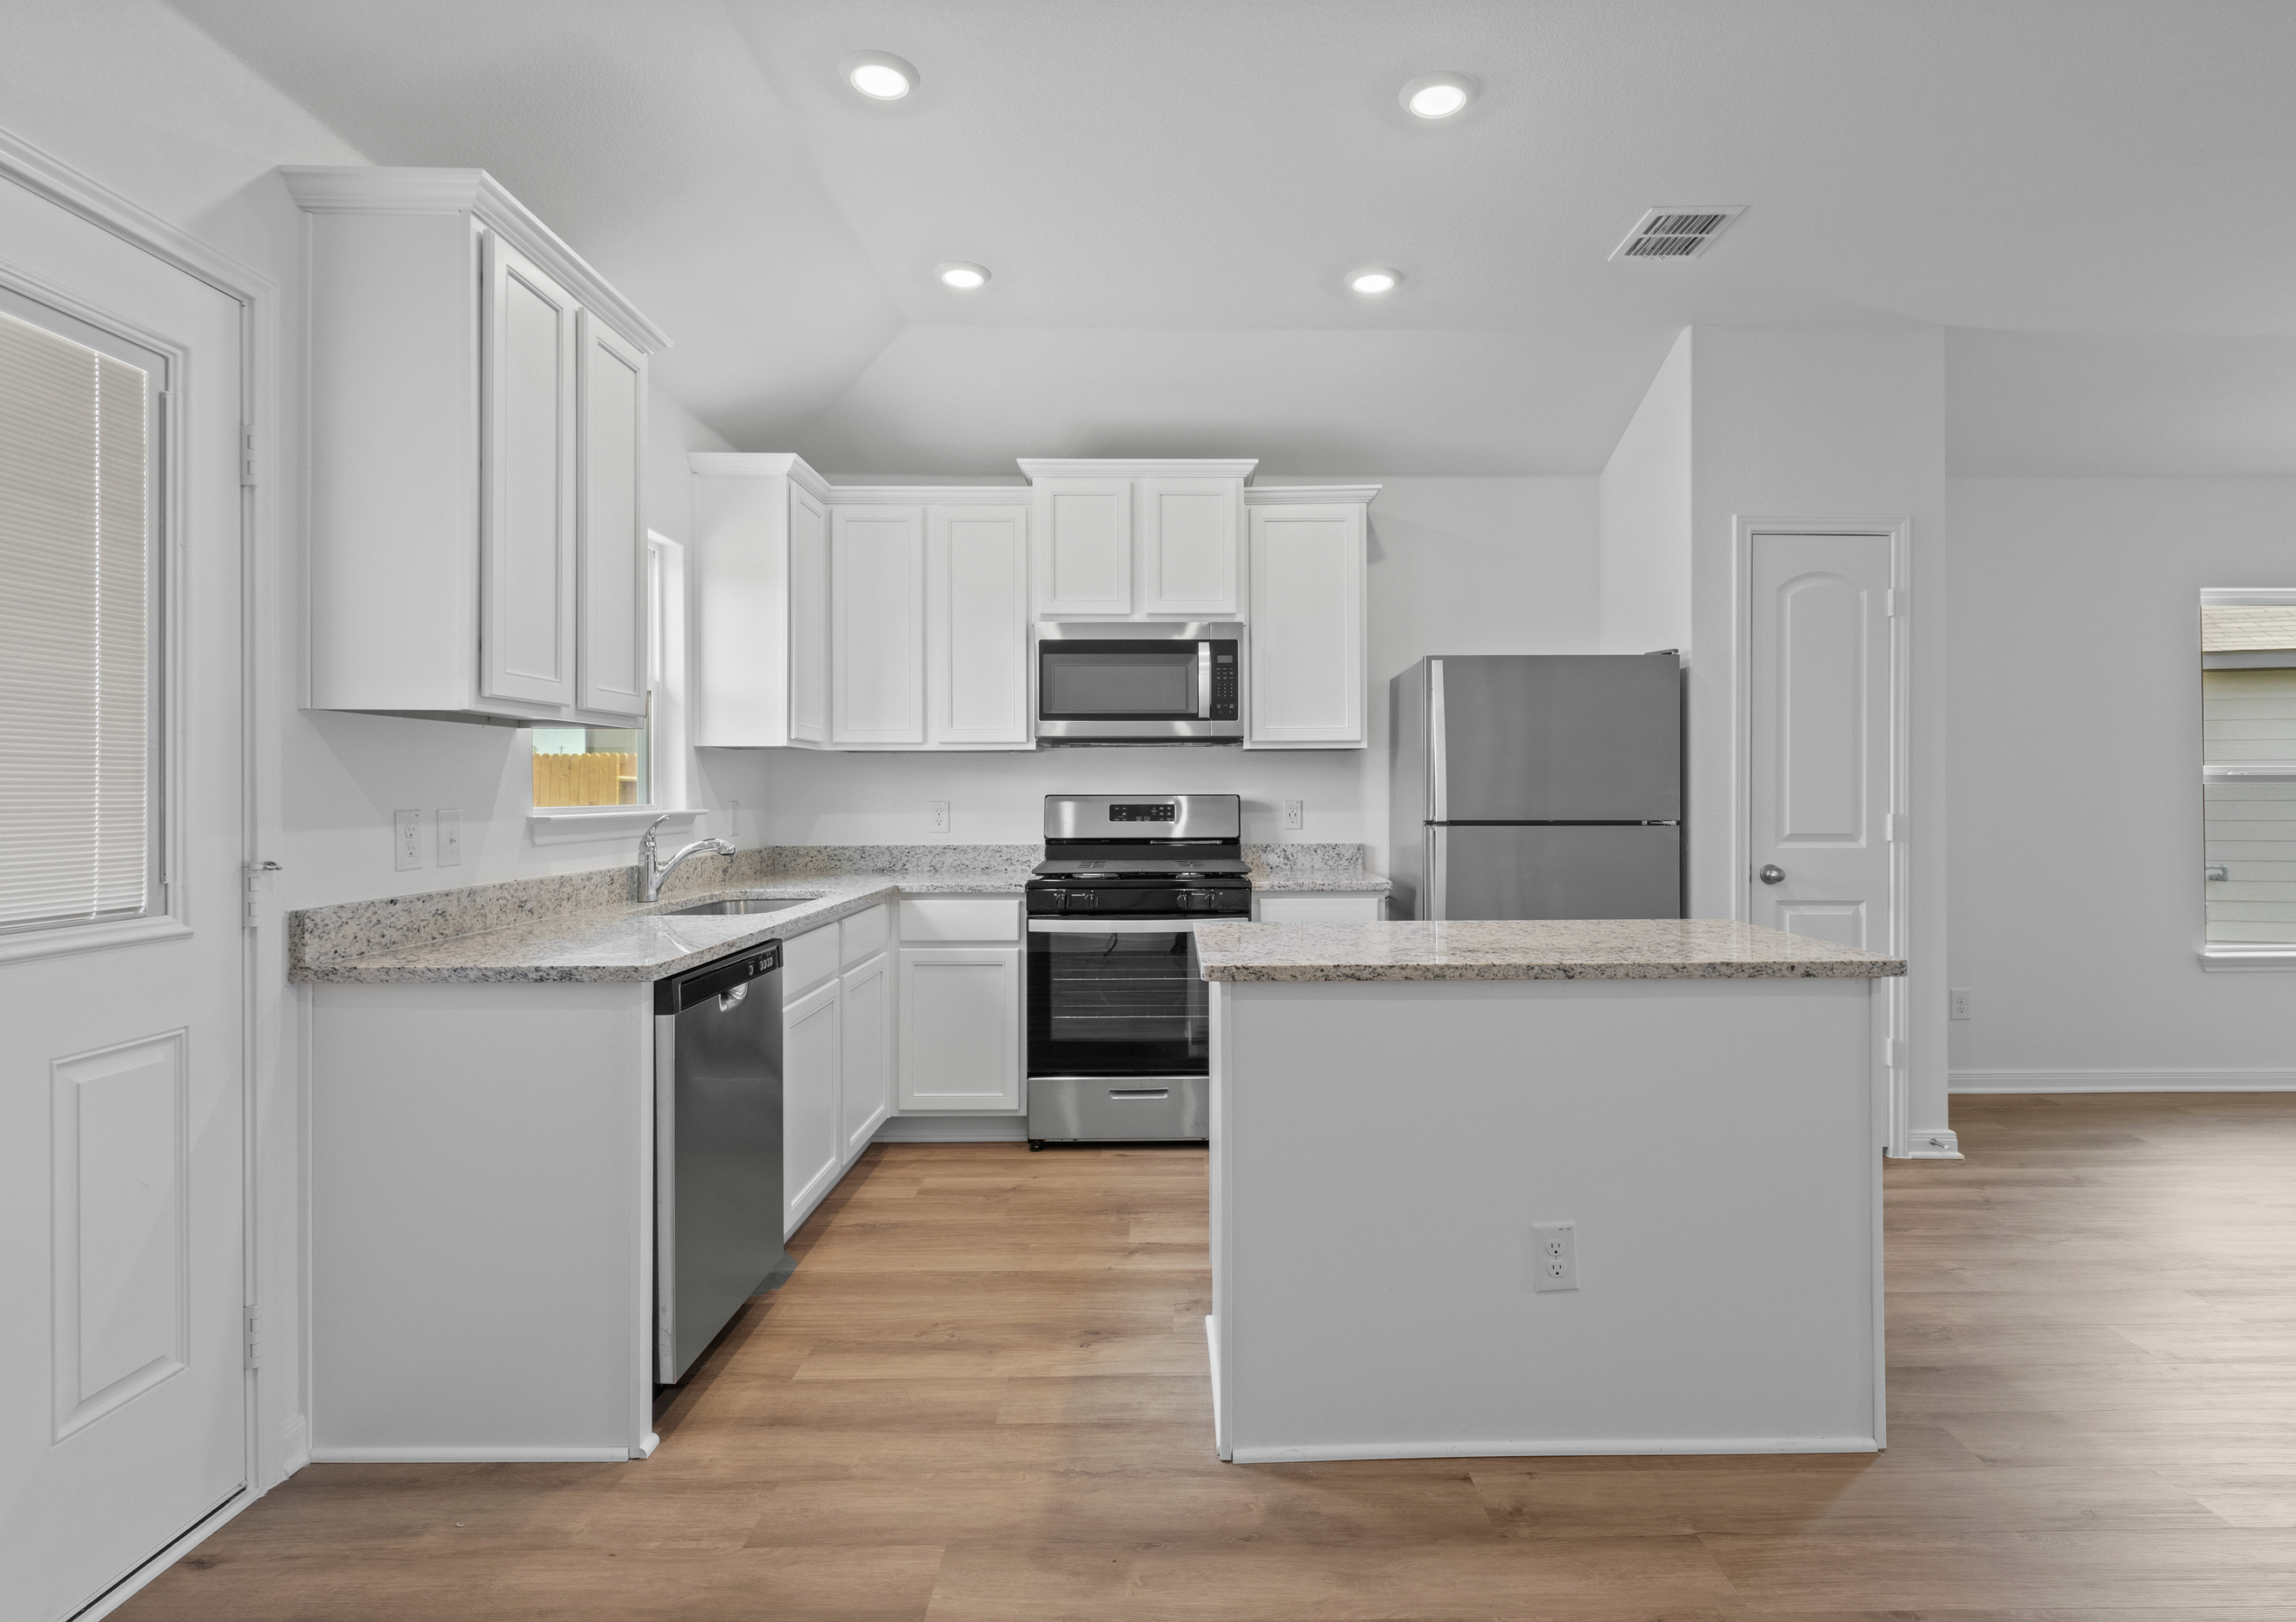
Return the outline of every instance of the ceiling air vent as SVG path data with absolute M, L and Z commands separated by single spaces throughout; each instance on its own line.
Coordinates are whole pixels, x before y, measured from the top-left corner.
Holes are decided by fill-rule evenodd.
M 1744 210 L 1744 206 L 1652 209 L 1610 257 L 1613 258 L 1679 258 L 1697 256 Z

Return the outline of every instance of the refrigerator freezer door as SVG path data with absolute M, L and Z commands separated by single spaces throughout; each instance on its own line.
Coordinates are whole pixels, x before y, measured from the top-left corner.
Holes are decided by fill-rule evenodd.
M 1677 826 L 1429 826 L 1429 907 L 1421 908 L 1418 917 L 1453 920 L 1675 918 L 1682 915 L 1682 830 Z
M 1439 713 L 1443 733 L 1432 749 L 1445 780 L 1423 819 L 1444 822 L 1658 821 L 1681 818 L 1682 689 L 1679 661 L 1673 656 L 1454 656 L 1442 659 Z

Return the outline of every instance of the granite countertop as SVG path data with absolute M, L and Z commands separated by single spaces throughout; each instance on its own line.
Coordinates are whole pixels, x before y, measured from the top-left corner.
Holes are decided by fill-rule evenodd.
M 1242 982 L 1879 978 L 1903 975 L 1905 963 L 1809 938 L 1726 920 L 1475 921 L 1341 924 L 1206 924 L 1197 930 L 1198 947 L 1206 980 Z

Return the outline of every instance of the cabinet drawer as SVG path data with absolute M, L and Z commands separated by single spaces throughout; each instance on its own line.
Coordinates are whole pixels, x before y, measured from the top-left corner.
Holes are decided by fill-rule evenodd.
M 1264 895 L 1255 897 L 1255 914 L 1259 922 L 1282 923 L 1349 923 L 1382 922 L 1385 915 L 1385 897 L 1376 894 L 1310 894 Z
M 901 933 L 904 942 L 1018 941 L 1020 938 L 1020 900 L 1015 897 L 947 897 L 904 898 L 901 904 Z
M 887 904 L 881 904 L 846 919 L 840 925 L 841 949 L 841 966 L 850 968 L 885 949 L 890 943 L 891 906 Z
M 783 993 L 784 1004 L 836 972 L 840 967 L 839 929 L 832 925 L 825 925 L 797 936 L 784 938 Z

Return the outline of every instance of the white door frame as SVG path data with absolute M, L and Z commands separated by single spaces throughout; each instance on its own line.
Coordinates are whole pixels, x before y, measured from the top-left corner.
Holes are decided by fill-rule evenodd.
M 1752 545 L 1757 535 L 1876 536 L 1889 540 L 1890 562 L 1890 939 L 1881 948 L 1891 956 L 1906 957 L 1910 940 L 1911 802 L 1910 517 L 1847 519 L 1772 519 L 1734 516 L 1732 546 L 1733 638 L 1735 644 L 1729 681 L 1732 731 L 1731 849 L 1736 871 L 1731 891 L 1733 919 L 1751 922 L 1751 761 Z M 1874 1033 L 1872 1081 L 1882 1151 L 1895 1158 L 1906 1152 L 1910 1133 L 1911 1044 L 1906 981 L 1897 978 L 1885 983 L 1886 1028 Z
M 280 545 L 269 471 L 276 463 L 278 283 L 1 127 L 0 176 L 225 294 L 240 305 L 241 420 L 249 462 L 242 469 L 240 545 L 242 638 L 241 653 L 242 862 L 251 873 L 283 837 L 278 761 L 267 743 L 267 719 L 278 713 Z M 285 1004 L 283 918 L 266 878 L 242 894 L 193 897 L 188 864 L 177 863 L 171 911 L 197 905 L 206 917 L 241 919 L 243 1273 L 250 1301 L 274 1323 L 301 1323 L 304 1298 L 300 1193 L 281 1198 L 280 1187 L 299 1188 L 299 1143 L 266 1140 L 258 1123 L 280 1117 L 281 1094 L 292 1080 L 280 1076 L 277 1037 Z M 90 1621 L 109 1613 L 303 1462 L 300 1393 L 307 1389 L 296 1356 L 279 1356 L 245 1374 L 245 1488 L 129 1575 L 80 1614 Z M 281 1418 L 266 1423 L 266 1396 Z

